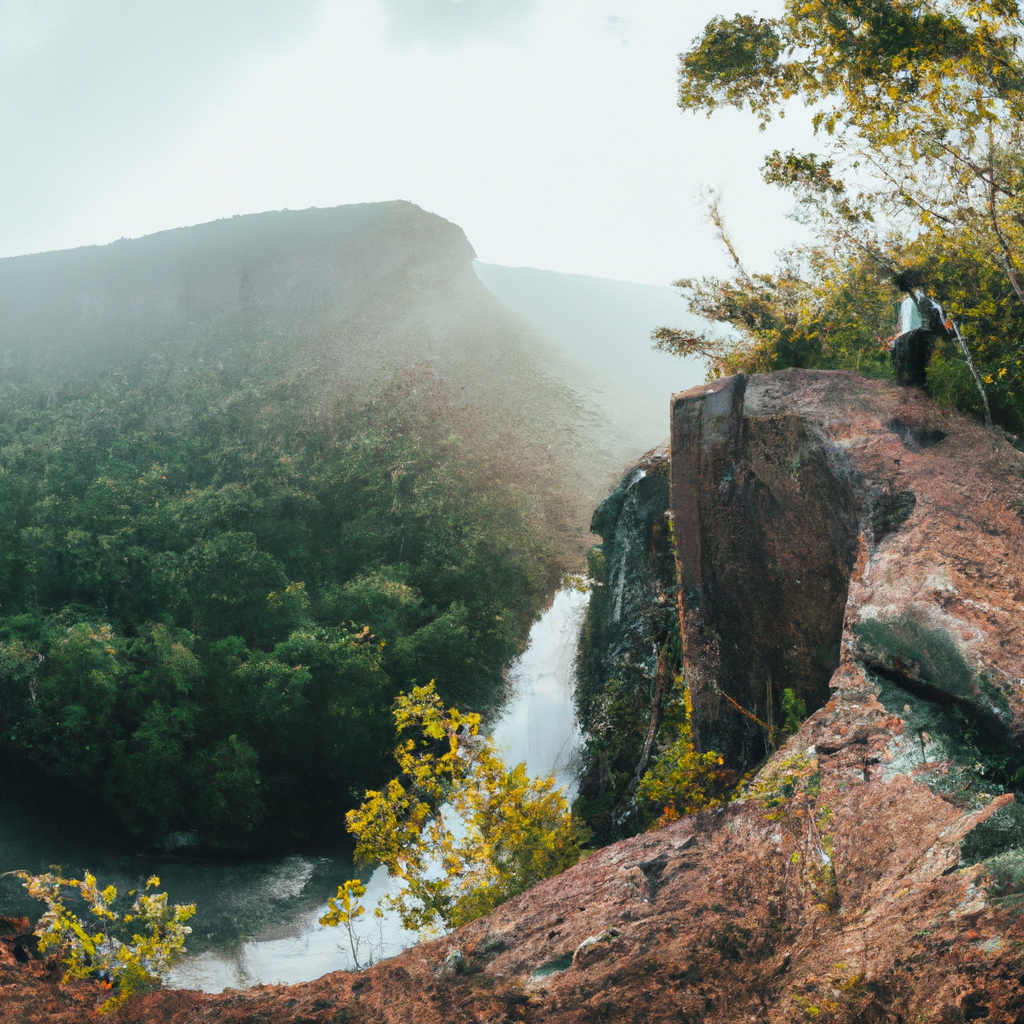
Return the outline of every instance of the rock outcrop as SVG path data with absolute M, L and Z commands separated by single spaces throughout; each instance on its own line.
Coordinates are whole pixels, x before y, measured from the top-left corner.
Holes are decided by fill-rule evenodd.
M 751 710 L 767 683 L 798 686 L 819 704 L 797 734 L 774 753 L 738 800 L 599 850 L 577 866 L 465 927 L 358 974 L 336 973 L 306 985 L 210 995 L 165 991 L 136 1002 L 125 1018 L 150 1021 L 436 1022 L 558 1022 L 915 1021 L 1024 1021 L 1024 822 L 1012 790 L 1019 766 L 1024 684 L 1024 458 L 1003 436 L 936 408 L 921 394 L 839 373 L 790 372 L 705 386 L 675 400 L 675 536 L 688 525 L 700 533 L 680 546 L 683 574 L 696 598 L 685 598 L 685 652 L 698 693 L 701 733 L 747 744 L 743 714 L 717 696 L 717 687 Z M 42 961 L 21 966 L 0 952 L 0 1022 L 86 1020 L 99 994 L 85 987 L 63 989 Z M 729 640 L 748 657 L 720 654 Z M 752 626 L 730 618 L 755 610 Z M 727 562 L 747 558 L 752 574 Z
M 785 405 L 761 407 L 762 378 L 737 376 L 674 397 L 672 420 L 672 509 L 680 571 L 680 606 L 684 618 L 688 681 L 695 707 L 694 736 L 699 747 L 721 751 L 744 768 L 759 762 L 767 747 L 764 729 L 721 696 L 726 695 L 760 720 L 773 727 L 785 686 L 814 709 L 827 701 L 829 681 L 838 662 L 846 593 L 857 550 L 858 510 L 852 475 L 838 448 L 828 446 L 815 420 Z
M 588 555 L 588 572 L 594 584 L 578 646 L 575 704 L 580 725 L 587 738 L 577 800 L 572 807 L 601 845 L 637 832 L 642 823 L 635 799 L 637 784 L 653 753 L 665 704 L 681 659 L 676 610 L 676 567 L 667 514 L 669 503 L 669 460 L 667 447 L 647 453 L 626 471 L 620 482 L 594 513 L 590 530 L 603 539 Z
M 867 676 L 960 709 L 991 743 L 1017 745 L 1024 727 L 1024 557 L 1022 553 L 1024 460 L 1006 438 L 935 407 L 923 393 L 844 373 L 797 371 L 728 379 L 675 396 L 673 403 L 672 504 L 679 561 L 687 677 L 694 703 L 696 733 L 703 748 L 720 750 L 746 768 L 759 760 L 767 747 L 767 726 L 778 725 L 782 689 L 791 687 L 811 710 L 821 707 L 841 681 Z

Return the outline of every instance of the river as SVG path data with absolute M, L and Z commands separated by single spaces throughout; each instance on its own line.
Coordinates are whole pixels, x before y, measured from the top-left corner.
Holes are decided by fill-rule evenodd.
M 0 795 L 0 873 L 20 868 L 38 873 L 57 863 L 73 874 L 87 867 L 104 883 L 132 889 L 150 874 L 158 875 L 172 902 L 198 904 L 191 944 L 197 951 L 179 964 L 167 980 L 168 986 L 217 992 L 262 983 L 297 983 L 355 965 L 343 930 L 323 927 L 317 922 L 339 883 L 357 875 L 348 852 L 219 863 L 203 863 L 117 854 L 62 827 L 41 804 L 29 809 Z M 572 797 L 575 787 L 574 759 L 581 742 L 572 704 L 575 647 L 588 595 L 563 589 L 531 630 L 527 650 L 509 670 L 511 697 L 495 724 L 491 736 L 510 764 L 525 761 L 530 775 L 553 775 Z M 416 942 L 416 935 L 403 931 L 394 914 L 377 923 L 368 914 L 358 922 L 362 938 L 361 961 L 391 955 Z M 39 905 L 28 899 L 15 878 L 0 878 L 0 913 L 39 914 Z M 363 903 L 372 908 L 390 883 L 380 868 L 369 877 Z

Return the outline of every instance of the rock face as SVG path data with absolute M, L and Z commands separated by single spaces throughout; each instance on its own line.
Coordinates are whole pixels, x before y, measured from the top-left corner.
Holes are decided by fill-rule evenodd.
M 673 401 L 672 506 L 680 569 L 686 667 L 695 709 L 695 729 L 703 748 L 720 750 L 745 767 L 757 762 L 767 747 L 767 729 L 739 711 L 737 705 L 767 725 L 778 725 L 782 688 L 791 687 L 812 709 L 823 706 L 838 681 L 864 673 L 961 709 L 991 742 L 1016 744 L 1024 727 L 1024 595 L 1021 504 L 1024 460 L 1005 438 L 936 408 L 923 393 L 843 373 L 788 371 L 776 374 L 729 378 L 676 396 Z
M 575 812 L 593 832 L 597 845 L 610 842 L 640 830 L 634 798 L 637 783 L 652 752 L 674 673 L 679 669 L 680 651 L 676 605 L 676 570 L 667 514 L 669 499 L 669 461 L 667 448 L 648 452 L 627 471 L 620 482 L 594 513 L 590 530 L 603 539 L 588 555 L 589 576 L 595 581 L 579 641 L 575 698 L 578 719 L 587 740 Z
M 672 508 L 680 570 L 680 603 L 685 622 L 687 674 L 695 709 L 695 740 L 700 747 L 727 753 L 741 768 L 759 762 L 766 750 L 765 730 L 721 696 L 725 694 L 767 725 L 774 726 L 785 686 L 814 709 L 827 701 L 829 680 L 838 663 L 846 593 L 857 550 L 858 512 L 852 475 L 839 447 L 829 447 L 815 421 L 786 406 L 763 402 L 763 378 L 737 376 L 675 396 L 672 408 Z
M 759 1022 L 1024 1022 L 1024 818 L 1011 790 L 1019 767 L 1024 683 L 1024 457 L 1003 437 L 932 406 L 924 395 L 843 374 L 790 372 L 692 391 L 675 402 L 677 433 L 692 449 L 674 468 L 676 539 L 692 511 L 699 538 L 679 547 L 685 577 L 698 597 L 685 603 L 685 644 L 691 678 L 701 689 L 702 734 L 742 738 L 744 725 L 728 721 L 712 686 L 729 686 L 722 664 L 739 673 L 735 700 L 752 699 L 756 665 L 781 674 L 772 684 L 817 687 L 827 664 L 791 647 L 832 645 L 828 698 L 771 758 L 736 801 L 611 846 L 460 930 L 357 974 L 336 973 L 306 985 L 210 995 L 165 991 L 138 1001 L 125 1018 L 140 1021 L 445 1022 Z M 87 1020 L 101 994 L 87 986 L 61 988 L 44 962 L 17 963 L 0 935 L 0 1022 Z M 734 608 L 759 614 L 743 658 L 721 656 Z M 826 589 L 788 604 L 800 627 L 783 633 L 779 579 Z M 725 560 L 749 558 L 751 593 L 721 597 L 714 587 L 738 585 L 743 573 Z M 802 528 L 787 546 L 783 530 Z

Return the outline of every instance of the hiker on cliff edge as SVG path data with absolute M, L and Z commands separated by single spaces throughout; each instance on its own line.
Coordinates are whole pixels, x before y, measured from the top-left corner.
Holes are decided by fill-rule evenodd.
M 906 292 L 901 305 L 897 333 L 889 341 L 887 346 L 891 352 L 897 385 L 927 387 L 926 369 L 934 351 L 936 339 L 953 340 L 951 330 L 944 324 L 941 307 L 919 288 L 910 289 L 897 279 L 897 285 Z
M 934 351 L 936 340 L 948 341 L 958 346 L 971 373 L 980 396 L 983 409 L 983 420 L 986 427 L 991 427 L 992 423 L 988 399 L 982 382 L 975 368 L 967 345 L 956 323 L 945 315 L 941 305 L 923 290 L 911 274 L 898 273 L 892 280 L 905 295 L 900 308 L 900 316 L 897 334 L 883 344 L 891 352 L 897 385 L 927 388 L 926 369 Z

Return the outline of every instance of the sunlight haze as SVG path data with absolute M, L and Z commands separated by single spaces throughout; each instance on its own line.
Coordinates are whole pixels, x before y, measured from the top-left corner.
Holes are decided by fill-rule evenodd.
M 681 276 L 729 269 L 696 197 L 700 186 L 721 187 L 730 227 L 750 264 L 767 270 L 774 251 L 801 232 L 786 216 L 791 201 L 761 182 L 757 168 L 765 151 L 805 142 L 805 122 L 799 116 L 760 135 L 751 117 L 730 111 L 709 119 L 681 113 L 675 105 L 677 56 L 713 13 L 731 14 L 736 4 L 625 0 L 274 0 L 137 4 L 122 0 L 1 0 L 0 5 L 0 109 L 5 139 L 0 165 L 6 200 L 0 218 L 0 255 L 10 255 L 95 244 L 244 213 L 405 199 L 460 225 L 484 262 L 664 285 Z

